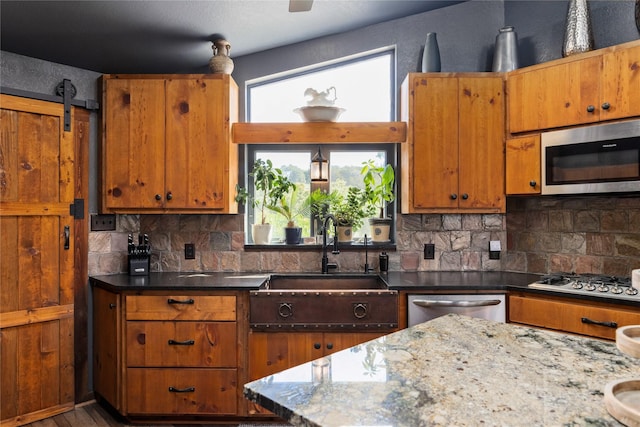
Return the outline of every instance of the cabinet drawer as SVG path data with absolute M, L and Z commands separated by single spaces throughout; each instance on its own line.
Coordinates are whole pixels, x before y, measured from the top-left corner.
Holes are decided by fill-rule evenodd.
M 127 411 L 129 415 L 146 414 L 171 414 L 190 415 L 219 414 L 233 415 L 237 414 L 237 371 L 233 369 L 171 369 L 127 368 Z
M 236 322 L 176 322 L 128 321 L 126 328 L 127 367 L 140 367 L 144 366 L 155 367 L 230 367 L 235 368 L 237 364 L 236 357 Z
M 126 320 L 197 320 L 220 321 L 236 321 L 236 296 L 184 295 L 166 295 L 162 296 L 148 295 L 131 295 L 126 297 Z
M 585 323 L 582 318 L 588 321 L 615 323 L 617 327 L 640 323 L 640 312 L 622 308 L 618 309 L 594 306 L 589 304 L 577 303 L 531 297 L 509 296 L 509 321 L 519 323 L 594 337 L 614 340 L 616 327 Z

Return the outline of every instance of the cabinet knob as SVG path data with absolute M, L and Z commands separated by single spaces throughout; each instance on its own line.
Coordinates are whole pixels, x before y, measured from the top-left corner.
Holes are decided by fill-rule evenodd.
M 587 112 L 591 113 L 595 111 L 595 106 L 593 105 L 588 105 L 586 109 Z
M 168 200 L 172 200 L 173 197 L 171 192 L 168 192 L 166 198 Z
M 112 303 L 110 303 L 109 306 L 110 309 L 114 309 L 116 308 L 116 304 Z
M 463 193 L 462 198 L 463 200 L 467 200 L 469 197 L 470 196 L 466 193 Z
M 608 102 L 606 102 L 602 104 L 602 109 L 605 110 L 609 110 L 611 106 L 610 105 Z
M 531 180 L 529 183 L 529 185 L 533 188 L 535 188 L 537 184 L 538 183 L 534 180 Z
M 314 343 L 313 345 L 314 349 L 319 349 L 321 348 L 321 344 L 319 343 Z
M 332 347 L 334 347 L 332 343 L 327 343 L 326 348 L 330 350 L 334 348 Z
M 156 200 L 159 201 L 163 198 L 162 197 L 160 194 L 156 194 L 155 197 Z
M 456 195 L 458 194 L 452 193 L 450 197 L 452 201 L 453 200 L 456 200 L 458 196 Z

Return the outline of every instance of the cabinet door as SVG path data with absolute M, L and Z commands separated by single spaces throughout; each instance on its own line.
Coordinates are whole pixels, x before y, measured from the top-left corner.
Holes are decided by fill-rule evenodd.
M 94 288 L 93 294 L 94 328 L 93 334 L 94 340 L 93 344 L 94 360 L 94 391 L 99 394 L 117 410 L 121 409 L 120 395 L 121 385 L 121 378 L 119 374 L 120 358 L 120 339 L 119 335 L 120 313 L 120 296 L 99 288 Z
M 249 337 L 249 375 L 251 381 L 261 378 L 320 357 L 324 356 L 323 333 L 260 333 L 250 332 Z
M 541 188 L 541 165 L 540 134 L 523 137 L 510 139 L 506 143 L 506 194 L 540 194 Z
M 461 209 L 494 209 L 504 212 L 506 200 L 504 185 L 504 93 L 502 77 L 460 77 L 459 82 L 459 177 L 458 202 Z
M 352 347 L 383 336 L 389 332 L 355 332 L 353 333 L 324 333 L 324 350 L 326 355 Z
M 509 127 L 511 133 L 551 128 L 595 122 L 600 119 L 600 109 L 599 105 L 600 91 L 600 75 L 602 62 L 600 55 L 588 58 L 581 59 L 527 71 L 515 72 L 509 75 L 507 82 L 509 97 Z
M 602 120 L 609 119 L 617 119 L 635 116 L 640 116 L 640 71 L 640 43 L 638 46 L 622 49 L 617 49 L 603 56 L 602 92 L 600 102 L 600 115 Z M 603 106 L 604 103 L 609 103 L 609 108 L 604 110 Z
M 223 209 L 225 205 L 225 193 L 224 188 L 225 176 L 229 171 L 226 165 L 227 155 L 228 135 L 225 131 L 225 122 L 228 127 L 228 112 L 229 108 L 228 91 L 223 81 L 218 79 L 194 79 L 173 79 L 167 81 L 166 128 L 166 178 L 167 208 L 196 209 Z
M 413 175 L 410 183 L 413 200 L 413 208 L 417 210 L 439 208 L 457 208 L 458 178 L 458 79 L 449 77 L 441 77 L 430 75 L 415 75 L 412 87 L 413 109 L 411 113 L 413 154 L 411 159 Z
M 102 201 L 104 210 L 123 208 L 161 208 L 165 199 L 164 169 L 165 163 L 165 97 L 164 80 L 144 79 L 104 79 L 103 96 L 103 159 Z

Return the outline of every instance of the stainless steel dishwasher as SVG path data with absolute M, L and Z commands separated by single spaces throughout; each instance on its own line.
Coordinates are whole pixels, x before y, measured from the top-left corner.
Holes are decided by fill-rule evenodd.
M 408 326 L 412 326 L 447 314 L 452 313 L 501 322 L 506 322 L 506 299 L 504 294 L 408 294 Z

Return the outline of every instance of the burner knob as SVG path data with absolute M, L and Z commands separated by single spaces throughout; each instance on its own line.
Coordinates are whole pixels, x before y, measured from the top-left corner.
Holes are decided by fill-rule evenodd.
M 610 290 L 611 293 L 615 294 L 619 294 L 623 293 L 623 289 L 616 284 Z
M 625 290 L 625 294 L 633 296 L 638 294 L 638 289 L 631 287 L 630 287 Z
M 609 291 L 609 287 L 608 286 L 604 284 L 600 284 L 597 289 L 599 292 L 603 292 L 604 293 Z

